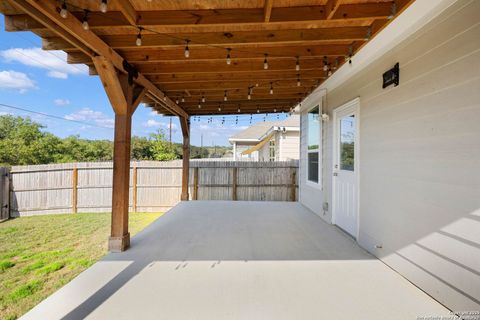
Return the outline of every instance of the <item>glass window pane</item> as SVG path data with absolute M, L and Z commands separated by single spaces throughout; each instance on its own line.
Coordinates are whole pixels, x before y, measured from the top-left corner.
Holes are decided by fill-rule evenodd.
M 308 153 L 308 180 L 313 182 L 318 183 L 318 173 L 319 164 L 318 162 L 319 156 L 318 152 L 311 152 L 313 153 Z
M 345 170 L 354 171 L 354 152 L 355 130 L 355 119 L 354 115 L 350 115 L 352 116 L 345 117 L 340 120 L 340 169 Z
M 314 150 L 319 149 L 319 138 L 320 138 L 319 134 L 320 130 L 319 113 L 319 106 L 318 106 L 309 111 L 308 114 L 308 135 L 307 133 L 308 139 L 308 150 Z

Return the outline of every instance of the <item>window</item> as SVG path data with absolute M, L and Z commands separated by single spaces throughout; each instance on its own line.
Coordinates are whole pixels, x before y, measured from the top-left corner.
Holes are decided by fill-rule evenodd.
M 340 121 L 340 170 L 354 171 L 354 152 L 355 130 L 355 115 L 351 115 L 347 117 L 343 117 Z
M 307 115 L 308 116 L 307 123 L 307 177 L 308 181 L 318 184 L 319 182 L 319 163 L 320 141 L 320 127 L 319 106 L 317 106 L 310 110 Z
M 275 140 L 271 140 L 270 142 L 269 140 L 269 161 L 273 161 L 277 160 L 275 158 Z

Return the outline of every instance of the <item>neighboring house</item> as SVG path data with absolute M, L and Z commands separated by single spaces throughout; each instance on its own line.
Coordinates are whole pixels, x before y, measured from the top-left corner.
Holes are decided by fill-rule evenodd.
M 300 118 L 298 115 L 293 115 L 281 121 L 259 122 L 236 134 L 228 140 L 233 146 L 234 161 L 241 160 L 264 161 L 283 161 L 295 159 L 299 159 L 299 140 L 300 134 L 299 130 Z

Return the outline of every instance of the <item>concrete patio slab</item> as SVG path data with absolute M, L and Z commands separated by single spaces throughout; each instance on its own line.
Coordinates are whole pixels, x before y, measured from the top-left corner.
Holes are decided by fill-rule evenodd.
M 132 246 L 127 252 L 108 255 L 30 311 L 21 319 L 267 319 L 417 319 L 418 317 L 448 315 L 448 310 L 381 262 L 364 251 L 349 237 L 297 203 L 267 202 L 193 201 L 179 204 L 132 239 Z

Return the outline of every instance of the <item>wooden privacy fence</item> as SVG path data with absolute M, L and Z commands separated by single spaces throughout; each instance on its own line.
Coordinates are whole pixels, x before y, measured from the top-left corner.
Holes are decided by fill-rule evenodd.
M 10 173 L 10 217 L 52 213 L 107 212 L 111 210 L 112 174 L 112 162 L 101 162 L 99 163 L 79 163 L 21 166 L 14 166 Z M 274 162 L 199 161 L 191 160 L 189 191 L 191 200 L 240 200 L 263 201 L 297 201 L 298 186 L 297 179 L 298 161 Z M 131 162 L 130 183 L 130 210 L 144 212 L 168 210 L 180 201 L 182 165 L 181 161 L 158 162 L 149 161 Z

